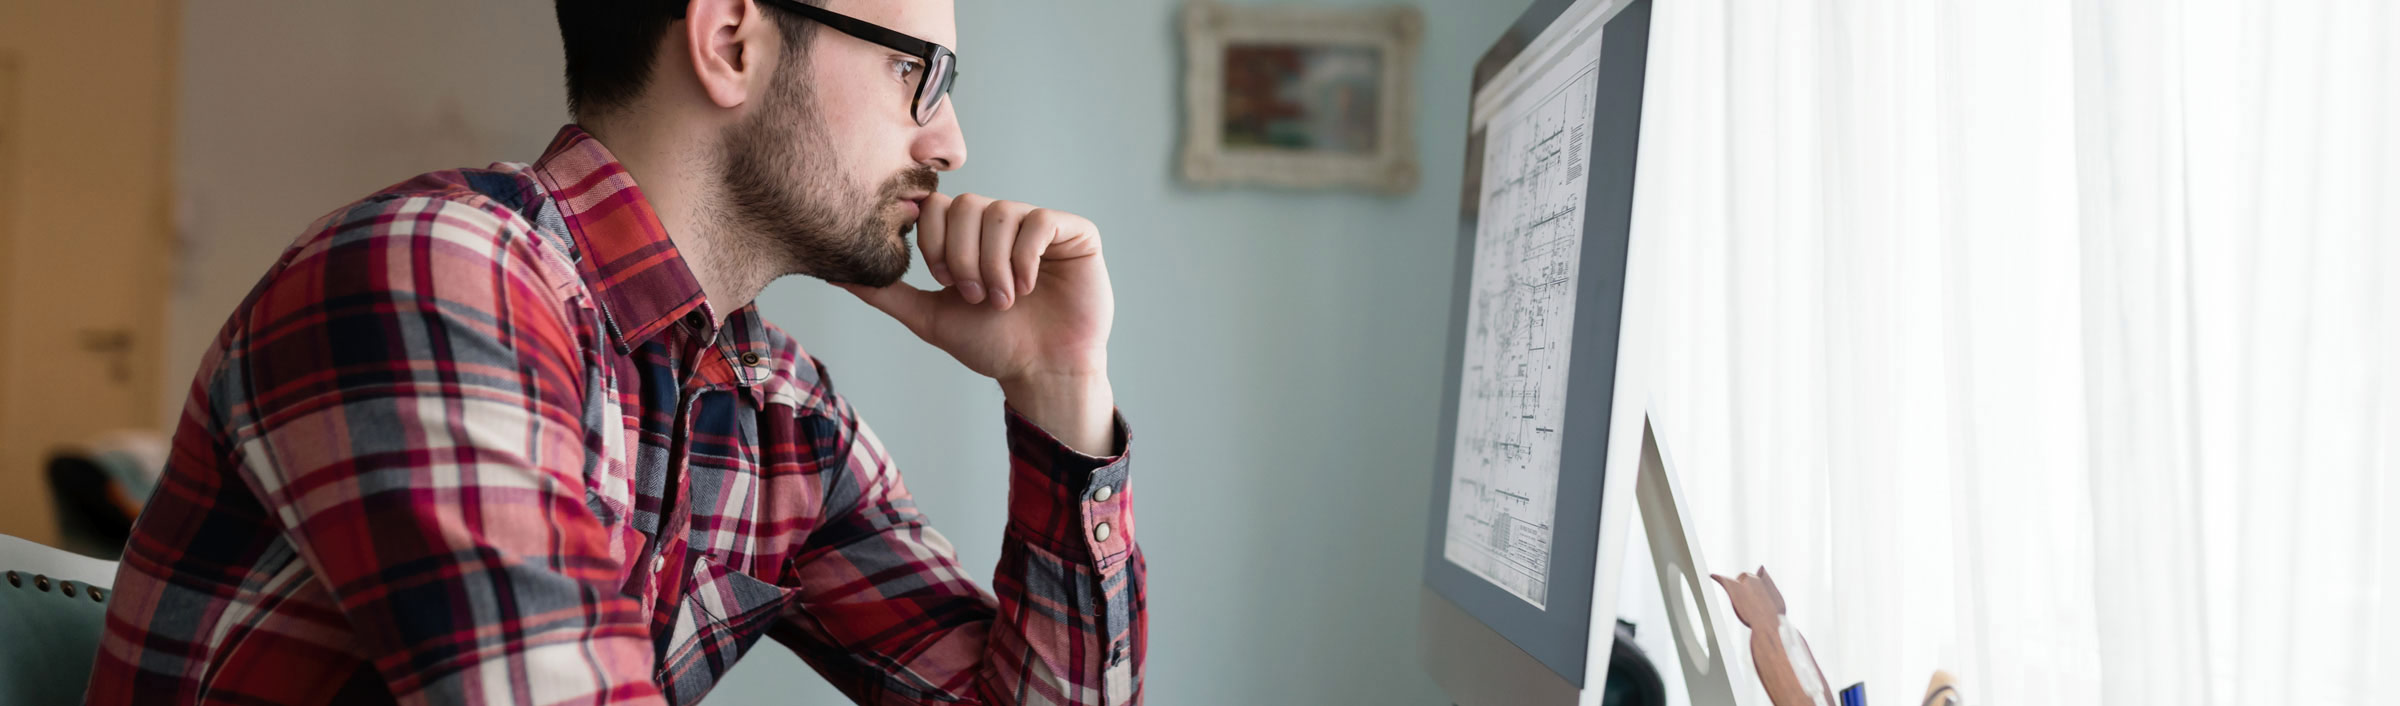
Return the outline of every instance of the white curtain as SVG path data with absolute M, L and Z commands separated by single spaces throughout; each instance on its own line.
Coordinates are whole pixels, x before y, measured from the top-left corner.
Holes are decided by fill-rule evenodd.
M 2046 2 L 1886 0 L 1657 0 L 1637 200 L 1634 282 L 1652 297 L 1643 344 L 1649 391 L 1715 570 L 1769 566 L 1834 687 L 1865 680 L 1876 704 L 1915 703 L 1933 669 L 1959 674 L 1974 704 L 2400 704 L 2400 512 L 2400 332 L 2400 152 L 2400 4 L 2382 0 L 2057 0 Z

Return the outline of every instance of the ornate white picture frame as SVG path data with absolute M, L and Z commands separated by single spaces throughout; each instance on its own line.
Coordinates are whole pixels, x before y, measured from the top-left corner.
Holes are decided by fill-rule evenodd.
M 1400 194 L 1416 188 L 1419 172 L 1411 121 L 1415 105 L 1415 64 L 1424 21 L 1415 7 L 1347 9 L 1283 6 L 1236 6 L 1209 0 L 1191 0 L 1184 10 L 1186 137 L 1181 162 L 1184 179 L 1202 185 L 1260 185 L 1302 188 L 1357 188 Z

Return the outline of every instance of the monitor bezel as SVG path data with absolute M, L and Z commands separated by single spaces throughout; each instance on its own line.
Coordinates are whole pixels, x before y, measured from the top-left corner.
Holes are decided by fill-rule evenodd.
M 1542 37 L 1572 11 L 1577 22 L 1594 12 L 1601 12 L 1601 61 L 1586 208 L 1564 428 L 1591 431 L 1563 438 L 1547 607 L 1539 608 L 1448 561 L 1444 556 L 1467 311 L 1470 297 L 1485 126 L 1471 120 L 1462 183 L 1459 229 L 1443 393 L 1425 556 L 1427 597 L 1465 614 L 1578 690 L 1586 687 L 1594 626 L 1613 621 L 1594 620 L 1595 596 L 1614 596 L 1613 585 L 1597 592 L 1594 585 L 1617 573 L 1594 571 L 1602 556 L 1602 512 L 1628 506 L 1604 501 L 1615 409 L 1630 237 L 1632 195 L 1650 19 L 1650 1 L 1537 0 L 1477 63 L 1473 93 L 1479 105 L 1496 80 L 1529 68 L 1515 65 L 1536 42 L 1574 41 L 1574 37 Z M 1630 92 L 1632 101 L 1612 104 L 1609 99 Z M 1444 610 L 1438 622 L 1449 626 L 1457 621 Z

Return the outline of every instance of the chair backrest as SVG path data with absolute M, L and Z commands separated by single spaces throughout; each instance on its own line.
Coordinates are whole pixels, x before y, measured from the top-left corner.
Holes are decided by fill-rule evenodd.
M 24 706 L 80 703 L 97 651 L 103 625 L 107 590 L 115 573 L 115 563 L 79 555 L 10 536 L 0 535 L 0 706 Z

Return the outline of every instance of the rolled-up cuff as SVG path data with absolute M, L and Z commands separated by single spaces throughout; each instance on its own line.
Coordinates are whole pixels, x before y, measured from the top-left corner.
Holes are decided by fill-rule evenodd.
M 1133 515 L 1128 484 L 1131 433 L 1120 411 L 1112 414 L 1112 446 L 1120 451 L 1112 457 L 1096 457 L 1077 452 L 1011 409 L 1005 415 L 1011 467 L 1009 510 L 1011 530 L 1023 539 L 1065 558 L 1090 561 L 1105 572 L 1122 563 L 1134 545 Z

